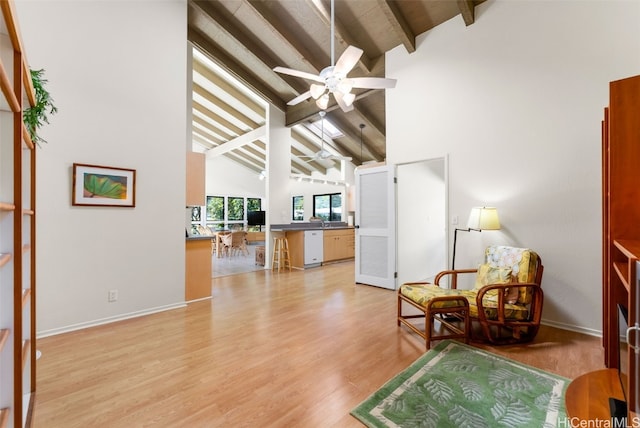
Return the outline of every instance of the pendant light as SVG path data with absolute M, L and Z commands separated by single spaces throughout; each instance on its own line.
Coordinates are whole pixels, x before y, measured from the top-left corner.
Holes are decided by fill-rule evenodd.
M 363 129 L 365 126 L 365 124 L 361 123 L 360 125 L 359 123 L 360 133 L 360 149 L 361 153 L 360 159 L 360 163 L 363 164 Z

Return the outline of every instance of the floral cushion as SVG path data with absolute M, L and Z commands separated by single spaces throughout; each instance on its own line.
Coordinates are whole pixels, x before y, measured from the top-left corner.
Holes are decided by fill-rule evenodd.
M 530 249 L 505 246 L 489 246 L 486 251 L 486 263 L 495 268 L 511 268 L 514 282 L 527 283 L 534 282 L 538 259 L 538 255 Z M 532 296 L 530 288 L 524 287 L 519 287 L 519 292 L 515 304 L 524 305 L 531 303 Z
M 469 304 L 470 318 L 478 318 L 478 310 L 476 302 L 477 290 L 471 290 L 448 289 L 430 284 L 403 284 L 400 288 L 400 293 L 404 296 L 423 307 L 434 297 L 449 296 L 459 296 L 466 299 Z M 528 318 L 528 309 L 526 305 L 512 304 L 505 304 L 505 318 L 513 320 L 524 320 Z M 483 299 L 483 305 L 485 313 L 488 319 L 497 319 L 497 299 L 493 296 L 486 295 Z M 459 301 L 455 299 L 438 301 L 433 304 L 432 308 L 443 308 L 459 306 Z

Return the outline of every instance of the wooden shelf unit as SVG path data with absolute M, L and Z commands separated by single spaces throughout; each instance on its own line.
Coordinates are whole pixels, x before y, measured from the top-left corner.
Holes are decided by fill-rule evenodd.
M 637 298 L 638 288 L 636 281 L 636 263 L 640 256 L 640 173 L 640 169 L 636 166 L 640 155 L 640 123 L 637 119 L 640 108 L 640 75 L 609 83 L 609 105 L 604 111 L 604 118 L 602 122 L 602 204 L 603 232 L 602 251 L 603 255 L 602 282 L 602 309 L 603 341 L 606 368 L 619 369 L 619 328 L 617 318 L 619 304 L 628 310 L 628 325 L 633 326 L 639 319 L 635 303 Z M 630 412 L 638 412 L 636 392 L 638 373 L 633 352 L 628 352 L 627 404 Z
M 3 315 L 0 319 L 0 381 L 3 385 L 3 393 L 0 399 L 0 427 L 22 427 L 30 425 L 36 384 L 35 362 L 36 340 L 35 315 L 36 271 L 35 267 L 36 215 L 35 197 L 36 187 L 36 149 L 23 122 L 23 111 L 36 103 L 30 71 L 22 43 L 13 0 L 0 0 L 4 31 L 0 32 L 0 151 L 0 169 L 3 179 L 0 183 L 0 311 Z

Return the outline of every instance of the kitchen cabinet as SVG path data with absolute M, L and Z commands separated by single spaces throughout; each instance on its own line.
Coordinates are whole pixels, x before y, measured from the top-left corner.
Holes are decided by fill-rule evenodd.
M 185 259 L 185 299 L 187 302 L 211 297 L 212 266 L 211 237 L 194 237 L 186 239 Z
M 305 225 L 291 224 L 293 225 L 272 225 L 271 232 L 284 232 L 288 242 L 290 253 L 291 267 L 301 269 L 331 262 L 353 259 L 355 255 L 355 229 L 351 227 L 338 227 L 312 228 Z
M 265 241 L 265 235 L 266 233 L 262 231 L 248 231 L 247 234 L 246 238 L 248 242 L 256 242 Z
M 355 256 L 355 230 L 352 228 L 344 228 L 346 229 L 324 230 L 323 247 L 323 263 L 354 258 Z
M 205 193 L 206 157 L 204 153 L 191 152 L 187 152 L 186 161 L 187 159 L 186 174 L 186 206 L 206 206 Z

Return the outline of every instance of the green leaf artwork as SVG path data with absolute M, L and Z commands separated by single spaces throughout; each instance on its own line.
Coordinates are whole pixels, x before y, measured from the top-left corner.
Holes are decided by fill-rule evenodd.
M 126 177 L 113 176 L 107 175 L 86 173 L 84 176 L 84 197 L 96 197 L 116 199 L 126 199 L 127 188 Z

